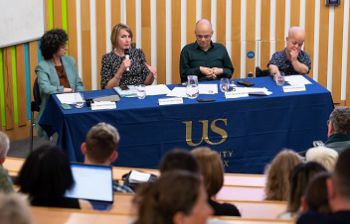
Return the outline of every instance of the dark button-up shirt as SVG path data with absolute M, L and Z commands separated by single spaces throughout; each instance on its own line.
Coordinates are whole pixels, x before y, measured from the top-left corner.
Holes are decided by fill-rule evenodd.
M 203 66 L 212 68 L 214 67 L 223 68 L 223 73 L 216 78 L 220 79 L 222 77 L 232 78 L 231 77 L 234 70 L 231 60 L 226 49 L 222 44 L 216 43 L 211 43 L 211 47 L 207 51 L 203 51 L 196 42 L 187 45 L 182 49 L 180 57 L 180 70 L 181 82 L 187 82 L 187 75 L 194 75 L 198 76 L 198 81 L 204 80 L 208 80 L 206 76 L 200 72 L 199 66 Z
M 275 65 L 279 68 L 278 69 L 286 75 L 289 75 L 300 74 L 300 73 L 296 71 L 288 58 L 286 53 L 284 49 L 283 51 L 280 51 L 273 54 L 267 66 L 271 65 L 269 64 Z M 300 63 L 305 64 L 308 68 L 308 74 L 311 69 L 311 60 L 308 54 L 301 50 L 297 58 L 297 59 Z

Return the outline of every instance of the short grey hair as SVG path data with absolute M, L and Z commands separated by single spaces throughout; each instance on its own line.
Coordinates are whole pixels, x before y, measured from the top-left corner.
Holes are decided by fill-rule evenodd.
M 5 133 L 1 131 L 0 132 L 0 158 L 2 158 L 6 157 L 7 154 L 10 146 L 10 141 L 6 133 Z
M 336 107 L 331 114 L 329 118 L 329 119 L 332 124 L 334 128 L 335 133 L 350 135 L 350 107 L 339 106 L 341 107 Z
M 32 223 L 32 219 L 29 204 L 26 199 L 24 195 L 20 195 L 19 193 L 9 193 L 11 194 L 0 193 L 0 211 L 1 223 L 6 224 L 30 224 Z

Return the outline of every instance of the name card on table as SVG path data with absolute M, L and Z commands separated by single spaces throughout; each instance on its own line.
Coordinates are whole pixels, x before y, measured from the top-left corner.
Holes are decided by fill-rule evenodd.
M 302 91 L 306 91 L 305 85 L 292 85 L 288 86 L 283 86 L 283 91 L 286 92 L 295 92 Z
M 97 101 L 99 102 L 95 102 L 91 104 L 91 110 L 97 110 L 112 109 L 116 109 L 116 104 L 115 102 L 107 101 Z
M 171 98 L 164 98 L 158 99 L 159 103 L 159 105 L 170 105 L 179 104 L 183 104 L 183 98 L 178 97 L 175 97 Z
M 237 92 L 231 91 L 229 92 L 225 92 L 225 98 L 228 99 L 239 98 L 244 97 L 248 97 L 249 95 L 249 93 L 247 92 Z

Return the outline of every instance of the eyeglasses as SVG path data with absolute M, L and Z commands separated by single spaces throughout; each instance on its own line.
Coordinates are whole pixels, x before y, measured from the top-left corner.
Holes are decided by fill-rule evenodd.
M 201 38 L 208 39 L 212 36 L 210 35 L 196 35 L 197 40 L 198 39 L 203 39 Z

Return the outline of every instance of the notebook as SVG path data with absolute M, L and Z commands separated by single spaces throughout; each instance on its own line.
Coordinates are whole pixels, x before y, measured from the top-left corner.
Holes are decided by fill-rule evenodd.
M 113 189 L 112 170 L 112 166 L 89 165 L 77 163 L 72 163 L 71 168 L 73 176 L 75 183 L 73 187 L 65 193 L 65 197 L 72 198 L 84 199 L 92 201 L 107 203 L 113 203 Z

